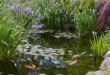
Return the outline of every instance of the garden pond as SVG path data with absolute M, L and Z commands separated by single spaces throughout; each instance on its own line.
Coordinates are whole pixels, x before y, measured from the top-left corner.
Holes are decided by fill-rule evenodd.
M 21 55 L 22 57 L 16 59 L 16 64 L 15 61 L 11 60 L 9 61 L 11 62 L 1 62 L 0 65 L 0 75 L 84 75 L 89 71 L 93 71 L 98 69 L 99 65 L 101 60 L 99 59 L 95 60 L 95 59 L 90 49 L 90 39 L 92 39 L 92 36 L 90 35 L 83 35 L 79 37 L 75 36 L 70 38 L 62 37 L 56 37 L 55 34 L 50 33 L 46 33 L 42 34 L 38 34 L 36 38 L 29 37 L 28 41 L 29 42 L 25 44 L 28 44 L 32 47 L 28 49 L 24 49 L 22 55 Z M 79 55 L 84 52 L 86 53 L 79 57 L 78 56 L 76 63 L 72 65 L 68 65 L 67 63 L 64 63 L 69 60 L 72 60 L 72 57 Z M 26 66 L 22 66 L 28 63 L 27 62 L 29 61 L 29 63 L 31 63 L 35 64 L 34 66 L 34 70 L 33 68 L 27 69 L 28 68 L 22 68 Z M 23 61 L 27 56 L 28 58 L 28 61 Z M 52 58 L 56 58 L 56 60 L 54 62 Z M 22 61 L 18 61 L 20 59 L 22 59 Z M 26 47 L 28 48 L 29 47 L 25 45 L 25 47 Z M 25 39 L 24 42 L 27 42 Z M 45 54 L 42 53 L 45 51 Z M 30 58 L 32 59 L 29 59 Z M 22 64 L 23 63 L 25 64 Z

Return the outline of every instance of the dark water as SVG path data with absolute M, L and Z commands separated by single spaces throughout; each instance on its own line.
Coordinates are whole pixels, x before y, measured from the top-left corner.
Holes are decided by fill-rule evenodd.
M 32 39 L 30 39 L 30 43 L 34 44 L 32 45 L 37 45 L 35 44 L 39 45 L 39 44 L 45 47 L 50 48 L 65 48 L 63 49 L 67 52 L 66 53 L 63 57 L 63 60 L 67 60 L 71 59 L 72 55 L 69 54 L 69 51 L 72 51 L 73 56 L 74 54 L 78 54 L 85 51 L 87 52 L 86 54 L 79 58 L 78 57 L 78 61 L 77 64 L 76 64 L 72 66 L 68 66 L 68 68 L 60 68 L 44 69 L 39 70 L 40 73 L 45 73 L 47 75 L 57 75 L 57 74 L 61 75 L 59 74 L 64 75 L 85 75 L 88 71 L 92 71 L 97 70 L 100 64 L 100 60 L 99 59 L 95 60 L 94 59 L 92 55 L 90 47 L 90 43 L 89 41 L 91 38 L 91 36 L 89 35 L 82 36 L 79 38 L 74 39 L 76 38 L 69 39 L 63 38 L 58 39 L 54 38 L 51 34 L 43 34 L 39 36 L 41 37 L 36 40 Z M 39 71 L 35 71 L 25 70 L 23 69 L 19 71 L 13 66 L 12 65 L 14 64 L 9 65 L 9 62 L 7 65 L 7 62 L 4 62 L 0 64 L 0 72 L 4 72 L 4 75 L 12 74 L 17 75 L 40 75 L 36 73 Z M 5 68 L 4 66 L 5 64 Z
M 52 74 L 51 73 L 51 72 L 55 74 L 56 71 L 64 75 L 84 75 L 89 71 L 93 71 L 97 69 L 98 69 L 98 68 L 100 64 L 101 60 L 97 59 L 96 61 L 92 55 L 92 52 L 90 48 L 90 39 L 92 39 L 92 36 L 90 35 L 84 35 L 79 38 L 74 38 L 70 39 L 62 38 L 58 39 L 53 37 L 50 33 L 50 35 L 48 34 L 49 35 L 45 34 L 44 34 L 42 35 L 41 35 L 39 39 L 36 41 L 32 40 L 34 41 L 31 40 L 32 43 L 33 41 L 33 44 L 39 44 L 45 47 L 52 48 L 64 48 L 66 51 L 66 55 L 64 56 L 64 60 L 68 60 L 71 59 L 71 55 L 69 55 L 68 51 L 72 51 L 73 54 L 78 54 L 82 52 L 86 51 L 87 53 L 78 59 L 78 63 L 77 64 L 73 66 L 68 66 L 70 67 L 64 70 L 65 69 L 60 70 L 62 69 L 58 70 L 60 69 L 56 70 L 49 70 L 50 73 L 47 75 L 54 75 Z

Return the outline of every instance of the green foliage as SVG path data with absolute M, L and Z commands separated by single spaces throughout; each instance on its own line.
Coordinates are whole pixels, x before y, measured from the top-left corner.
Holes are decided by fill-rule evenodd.
M 76 33 L 80 34 L 78 35 L 82 34 L 89 33 L 93 30 L 95 30 L 96 24 L 96 11 L 91 9 L 92 10 L 90 10 L 83 12 L 82 12 L 77 11 L 79 12 L 74 15 L 74 22 L 76 29 Z
M 80 6 L 81 9 L 85 10 L 89 9 L 93 7 L 94 9 L 94 0 L 87 0 L 89 1 L 85 0 L 81 0 L 83 1 L 79 3 L 81 3 Z
M 60 2 L 65 9 L 66 9 L 66 13 L 68 14 L 69 13 L 73 10 L 73 5 L 70 0 L 60 0 Z
M 32 5 L 33 8 L 37 13 L 42 15 L 43 16 L 43 20 L 42 21 L 46 26 L 46 28 L 56 29 L 57 30 L 61 30 L 65 24 L 69 23 L 69 24 L 73 23 L 71 21 L 71 19 L 73 16 L 73 14 L 67 14 L 66 12 L 66 6 L 67 8 L 69 11 L 68 7 L 69 8 L 67 5 L 65 6 L 66 5 L 62 2 L 54 0 L 36 0 L 35 4 L 34 2 L 35 6 L 34 8 Z
M 20 42 L 23 37 L 25 36 L 24 33 L 24 24 L 25 24 L 24 20 L 19 17 L 19 20 L 18 21 L 14 21 L 14 17 L 12 17 L 10 12 L 6 12 L 8 13 L 3 13 L 0 17 L 0 60 L 3 60 L 12 58 L 13 55 L 17 53 L 13 53 L 16 52 L 16 48 Z
M 89 1 L 85 0 L 77 0 L 75 3 L 74 7 L 76 11 L 80 9 L 83 11 L 87 11 L 86 10 L 95 8 L 95 5 L 94 0 L 87 0 Z
M 79 0 L 75 2 L 74 7 L 74 11 L 73 9 L 74 15 L 74 19 L 73 19 L 76 30 L 76 33 L 80 35 L 81 34 L 89 33 L 93 30 L 95 30 L 96 26 L 96 12 L 95 7 L 94 0 L 87 0 L 89 1 L 83 0 Z
M 104 35 L 102 35 L 98 38 L 99 37 L 94 37 L 93 41 L 92 39 L 91 42 L 91 48 L 94 54 L 99 55 L 97 56 L 102 57 L 109 49 L 110 51 L 110 35 L 108 34 Z

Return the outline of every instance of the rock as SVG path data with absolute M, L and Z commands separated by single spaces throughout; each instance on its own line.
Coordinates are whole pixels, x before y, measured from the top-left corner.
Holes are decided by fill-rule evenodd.
M 105 70 L 109 68 L 110 68 L 110 57 L 106 57 L 103 61 L 101 65 L 100 66 L 100 70 Z
M 27 49 L 23 49 L 22 45 L 18 45 L 17 50 L 22 53 L 27 51 Z
M 2 72 L 0 72 L 0 75 L 2 75 Z
M 65 55 L 65 50 L 61 49 L 60 48 L 57 52 L 61 55 Z
M 34 52 L 38 51 L 38 48 L 41 47 L 40 45 L 36 45 L 32 47 L 31 50 L 31 51 L 35 51 Z M 40 50 L 40 49 L 39 48 L 39 50 Z M 42 49 L 41 48 L 41 50 L 42 50 Z
M 28 43 L 28 41 L 29 40 L 26 39 L 22 40 L 22 43 Z
M 98 33 L 94 31 L 92 31 L 92 35 L 95 36 L 97 36 Z
M 104 56 L 103 58 L 110 57 L 110 51 L 108 51 Z
M 57 59 L 55 59 L 51 61 L 55 64 L 56 68 L 67 68 L 67 64 L 64 63 L 64 61 Z
M 61 36 L 57 35 L 52 35 L 56 38 L 61 38 Z
M 85 75 L 94 75 L 96 73 L 94 72 L 89 72 Z
M 104 71 L 97 71 L 96 70 L 95 75 L 106 75 L 108 74 Z
M 72 38 L 76 38 L 78 37 L 74 34 L 69 32 L 63 32 L 61 33 L 57 33 L 54 35 L 52 35 L 56 38 L 60 38 L 63 37 L 68 39 Z
M 70 51 L 69 49 L 68 54 L 68 55 L 72 56 L 73 55 L 73 51 Z
M 44 59 L 42 59 L 41 61 L 40 59 L 39 65 L 44 69 L 48 69 L 55 68 L 55 64 L 50 60 L 48 61 Z
M 104 71 L 98 71 L 94 72 L 89 72 L 85 75 L 106 75 L 108 74 Z
M 47 75 L 45 74 L 38 74 L 41 75 Z
M 93 57 L 93 54 L 88 55 L 91 57 Z

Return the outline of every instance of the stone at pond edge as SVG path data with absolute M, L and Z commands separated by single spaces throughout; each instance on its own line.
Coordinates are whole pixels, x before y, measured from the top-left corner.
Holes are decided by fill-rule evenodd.
M 63 32 L 61 33 L 57 33 L 54 35 L 52 35 L 56 38 L 60 38 L 63 37 L 68 39 L 73 38 L 77 38 L 79 37 L 74 34 L 69 32 Z
M 110 57 L 110 51 L 108 51 L 103 57 L 103 58 Z
M 100 70 L 107 70 L 105 69 L 110 68 L 110 57 L 106 57 L 103 61 L 100 66 Z
M 85 75 L 94 75 L 96 73 L 94 72 L 89 72 Z
M 89 72 L 85 75 L 106 75 L 108 74 L 104 71 L 99 71 L 101 70 L 94 72 Z
M 10 75 L 15 75 L 13 74 L 7 74 Z
M 2 72 L 0 72 L 0 75 L 2 75 Z
M 47 75 L 45 74 L 38 74 L 41 75 Z

